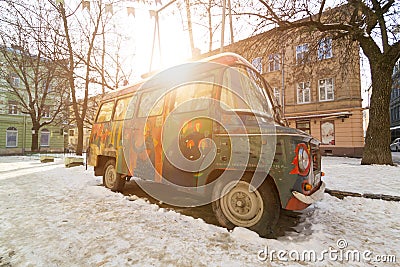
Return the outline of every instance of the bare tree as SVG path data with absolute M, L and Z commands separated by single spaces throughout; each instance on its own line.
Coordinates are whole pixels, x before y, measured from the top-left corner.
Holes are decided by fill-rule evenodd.
M 49 2 L 57 12 L 60 21 L 62 22 L 63 30 L 57 33 L 64 39 L 63 44 L 59 45 L 57 53 L 61 58 L 65 58 L 69 62 L 64 66 L 71 92 L 71 104 L 75 121 L 78 131 L 78 141 L 76 151 L 76 155 L 82 155 L 83 145 L 83 138 L 85 124 L 88 120 L 88 113 L 91 108 L 90 94 L 95 93 L 90 91 L 95 84 L 100 85 L 101 89 L 101 93 L 105 93 L 106 89 L 115 89 L 121 84 L 126 84 L 125 80 L 129 79 L 129 72 L 123 70 L 119 54 L 120 50 L 119 42 L 117 42 L 117 46 L 112 48 L 107 47 L 107 39 L 110 34 L 110 28 L 107 27 L 115 14 L 114 5 L 119 1 L 93 1 L 95 2 L 84 1 L 73 9 L 65 5 L 64 1 L 60 0 L 55 2 L 49 0 Z M 110 61 L 112 66 L 115 66 L 115 71 L 108 67 Z
M 0 70 L 0 77 L 4 79 L 8 82 L 10 92 L 18 104 L 22 113 L 26 114 L 30 117 L 32 124 L 32 142 L 31 151 L 39 151 L 39 146 L 38 137 L 39 129 L 46 125 L 53 123 L 61 123 L 65 104 L 68 98 L 68 93 L 69 89 L 66 85 L 63 73 L 59 65 L 66 63 L 57 61 L 52 54 L 45 53 L 52 45 L 52 37 L 46 22 L 50 16 L 44 6 L 39 3 L 35 4 L 29 4 L 25 2 L 7 1 L 0 6 L 0 19 L 2 23 L 0 30 L 0 56 L 3 62 L 3 66 Z
M 372 91 L 370 107 L 370 120 L 366 136 L 362 164 L 393 164 L 389 147 L 390 141 L 390 124 L 389 109 L 390 95 L 392 88 L 392 73 L 396 62 L 400 57 L 400 35 L 398 30 L 400 18 L 400 1 L 390 0 L 379 1 L 375 0 L 359 0 L 339 1 L 338 6 L 333 8 L 328 5 L 329 1 L 321 0 L 305 1 L 307 0 L 295 1 L 271 0 L 272 1 L 259 0 L 259 4 L 248 14 L 254 15 L 261 21 L 260 25 L 267 26 L 274 24 L 278 26 L 277 30 L 288 33 L 302 29 L 312 32 L 319 32 L 331 35 L 336 40 L 349 40 L 359 45 L 369 61 L 372 84 Z
M 91 81 L 91 66 L 90 62 L 94 52 L 94 47 L 96 39 L 99 35 L 102 15 L 105 11 L 105 6 L 102 1 L 90 2 L 93 6 L 82 6 L 84 2 L 77 6 L 75 10 L 71 10 L 65 6 L 64 0 L 55 2 L 49 1 L 57 11 L 63 26 L 63 31 L 59 32 L 59 35 L 64 37 L 64 44 L 58 48 L 57 54 L 61 56 L 66 55 L 68 64 L 64 65 L 67 78 L 71 94 L 71 103 L 74 117 L 78 131 L 78 141 L 76 151 L 76 155 L 82 155 L 83 150 L 84 124 L 87 113 L 89 96 L 89 85 Z M 87 20 L 83 17 L 77 18 L 76 13 L 79 8 L 87 9 Z M 82 82 L 81 84 L 76 80 L 80 78 Z
M 92 83 L 100 85 L 102 90 L 102 94 L 106 94 L 106 89 L 118 89 L 120 86 L 127 85 L 129 79 L 132 73 L 132 68 L 126 67 L 125 61 L 129 56 L 125 57 L 121 56 L 124 43 L 125 40 L 130 38 L 117 31 L 117 29 L 120 28 L 118 23 L 112 21 L 112 14 L 107 14 L 101 18 L 101 29 L 99 33 L 101 36 L 101 41 L 94 46 L 94 54 L 92 59 L 91 66 L 95 71 L 95 76 L 91 81 Z M 112 39 L 112 44 L 109 43 Z

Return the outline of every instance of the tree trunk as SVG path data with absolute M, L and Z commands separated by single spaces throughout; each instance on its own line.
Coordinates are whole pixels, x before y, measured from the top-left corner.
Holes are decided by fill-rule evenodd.
M 195 47 L 194 43 L 193 34 L 192 24 L 191 17 L 190 4 L 189 0 L 185 0 L 186 10 L 187 16 L 187 20 L 189 36 L 190 45 L 191 49 L 192 57 L 195 57 Z
M 389 109 L 390 99 L 390 95 L 392 88 L 392 71 L 393 67 L 391 63 L 382 59 L 379 62 L 370 60 L 372 85 L 372 92 L 369 113 L 369 123 L 366 135 L 364 151 L 361 165 L 380 164 L 384 164 L 393 165 L 392 157 L 390 149 L 390 114 Z
M 213 33 L 212 24 L 212 19 L 211 8 L 212 2 L 213 1 L 209 0 L 208 7 L 207 6 L 208 19 L 208 23 L 209 39 L 209 52 L 213 51 L 212 50 Z
M 31 152 L 38 152 L 39 150 L 39 127 L 34 125 L 32 128 L 32 137 Z
M 83 135 L 84 125 L 83 120 L 77 119 L 78 136 L 76 152 L 76 155 L 82 156 L 83 148 L 83 140 L 84 136 Z

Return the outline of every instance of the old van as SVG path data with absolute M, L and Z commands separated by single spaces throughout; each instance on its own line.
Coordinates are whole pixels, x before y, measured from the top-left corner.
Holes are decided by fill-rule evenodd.
M 107 94 L 102 100 L 91 132 L 88 164 L 94 166 L 94 175 L 103 177 L 103 185 L 114 191 L 121 191 L 130 177 L 140 177 L 143 182 L 143 189 L 157 199 L 175 206 L 193 206 L 212 203 L 213 210 L 220 224 L 230 229 L 236 226 L 246 227 L 266 236 L 277 222 L 281 209 L 300 210 L 321 199 L 324 191 L 324 184 L 321 180 L 321 158 L 318 141 L 306 133 L 286 126 L 279 109 L 264 78 L 241 56 L 231 53 L 225 53 L 199 61 L 178 66 L 162 72 L 145 81 Z M 179 198 L 179 192 L 185 192 L 185 197 Z M 148 185 L 163 185 L 155 188 Z M 188 200 L 187 194 L 194 197 Z

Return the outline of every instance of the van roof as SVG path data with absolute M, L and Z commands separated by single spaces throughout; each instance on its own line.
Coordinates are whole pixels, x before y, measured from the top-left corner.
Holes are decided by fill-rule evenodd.
M 244 65 L 252 66 L 248 61 L 241 56 L 237 54 L 230 52 L 221 53 L 199 60 L 189 61 L 185 63 L 196 62 L 208 62 L 217 63 L 223 65 L 229 66 L 233 65 L 237 63 L 246 64 Z M 108 93 L 101 98 L 101 102 L 107 101 L 107 100 L 116 98 L 133 93 L 139 89 L 145 82 L 151 78 L 147 78 L 139 81 L 133 84 L 128 85 Z M 160 72 L 155 72 L 158 73 Z

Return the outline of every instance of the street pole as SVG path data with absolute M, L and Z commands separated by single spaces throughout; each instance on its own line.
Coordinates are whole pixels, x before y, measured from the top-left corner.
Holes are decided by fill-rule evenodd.
M 222 18 L 221 33 L 221 37 L 220 52 L 222 53 L 224 49 L 224 41 L 225 25 L 226 8 L 226 0 L 223 0 L 222 3 Z
M 196 56 L 195 55 L 195 49 L 193 35 L 192 23 L 191 18 L 190 5 L 189 0 L 185 0 L 187 16 L 187 20 L 189 35 L 191 49 L 192 57 Z
M 231 0 L 228 0 L 228 12 L 229 16 L 230 30 L 230 42 L 231 44 L 234 43 L 233 27 L 232 16 L 231 4 Z

